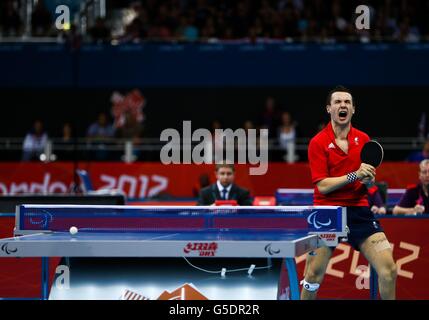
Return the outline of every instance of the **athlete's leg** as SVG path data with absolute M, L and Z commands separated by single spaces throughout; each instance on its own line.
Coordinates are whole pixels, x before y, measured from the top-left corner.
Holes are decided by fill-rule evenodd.
M 380 295 L 382 299 L 395 299 L 397 269 L 393 258 L 391 246 L 383 232 L 378 232 L 368 237 L 360 246 L 360 250 L 364 255 L 371 265 L 377 272 L 378 276 Z
M 306 289 L 304 284 L 301 294 L 301 299 L 305 300 L 309 300 L 316 299 L 317 293 L 317 287 L 322 283 L 326 270 L 328 264 L 333 252 L 334 248 L 326 247 L 321 247 L 313 251 L 316 254 L 308 254 L 305 269 L 305 276 L 304 278 L 308 286 Z

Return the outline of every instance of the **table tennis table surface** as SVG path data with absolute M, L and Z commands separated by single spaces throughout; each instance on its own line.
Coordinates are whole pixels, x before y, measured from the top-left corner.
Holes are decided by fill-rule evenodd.
M 206 230 L 204 231 L 152 232 L 129 232 L 125 233 L 109 232 L 80 232 L 76 235 L 72 235 L 66 232 L 56 232 L 25 235 L 1 240 L 3 256 L 8 253 L 13 256 L 30 257 L 53 257 L 57 256 L 74 257 L 181 257 L 185 256 L 204 257 L 289 257 L 296 257 L 318 247 L 318 236 L 305 233 L 294 233 L 274 231 L 223 231 L 219 230 L 215 231 Z
M 190 256 L 247 257 L 277 257 L 282 258 L 299 256 L 318 247 L 320 238 L 315 232 L 343 232 L 345 221 L 345 213 L 342 207 L 256 207 L 182 207 L 178 208 L 164 207 L 139 207 L 125 206 L 21 205 L 17 207 L 15 237 L 0 240 L 0 256 L 31 257 L 173 257 Z M 73 235 L 68 231 L 71 226 L 78 226 L 78 233 Z
M 0 239 L 0 257 L 42 257 L 42 298 L 47 299 L 49 295 L 49 257 L 80 257 L 175 258 L 284 258 L 291 287 L 291 299 L 299 299 L 299 288 L 296 271 L 295 258 L 317 248 L 327 238 L 322 235 L 333 235 L 336 242 L 345 235 L 346 208 L 331 206 L 315 207 L 311 206 L 289 207 L 199 207 L 192 206 L 171 208 L 159 206 L 153 207 L 70 205 L 17 205 L 14 237 L 4 239 Z M 72 234 L 68 231 L 72 226 L 78 228 L 77 234 Z
M 308 237 L 308 232 L 283 232 L 272 230 L 267 231 L 245 230 L 240 231 L 234 230 L 202 230 L 198 231 L 176 230 L 177 231 L 162 232 L 156 231 L 134 232 L 79 232 L 75 235 L 65 232 L 56 232 L 35 234 L 9 238 L 4 240 L 25 242 L 34 241 L 46 242 L 47 241 L 70 241 L 74 242 L 87 241 L 140 241 L 144 242 L 169 240 L 186 241 L 295 241 L 299 239 Z

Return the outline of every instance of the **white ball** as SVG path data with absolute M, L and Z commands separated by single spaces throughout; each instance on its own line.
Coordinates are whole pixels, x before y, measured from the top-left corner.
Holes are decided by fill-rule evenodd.
M 74 235 L 78 233 L 78 229 L 77 228 L 73 226 L 74 227 L 71 227 L 69 231 L 70 233 L 70 234 Z

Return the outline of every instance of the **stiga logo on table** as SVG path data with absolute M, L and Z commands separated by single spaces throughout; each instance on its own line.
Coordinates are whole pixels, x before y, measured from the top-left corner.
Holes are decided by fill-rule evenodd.
M 215 256 L 218 248 L 218 244 L 215 242 L 208 243 L 206 242 L 189 242 L 185 247 L 183 250 L 185 253 L 198 252 L 199 257 L 200 256 Z
M 334 233 L 326 233 L 324 234 L 319 234 L 319 237 L 324 240 L 327 241 L 335 241 L 336 239 L 336 234 Z

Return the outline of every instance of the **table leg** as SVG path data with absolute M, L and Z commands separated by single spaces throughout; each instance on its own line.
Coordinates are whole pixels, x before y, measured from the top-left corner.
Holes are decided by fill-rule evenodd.
M 377 300 L 378 294 L 378 276 L 374 268 L 371 265 L 370 272 L 370 299 L 373 300 Z
M 42 257 L 42 268 L 41 273 L 42 271 L 41 279 L 41 296 L 42 300 L 48 300 L 49 296 L 49 257 Z
M 298 278 L 296 269 L 296 265 L 295 258 L 285 258 L 285 263 L 289 279 L 290 290 L 291 300 L 300 300 L 300 294 Z

